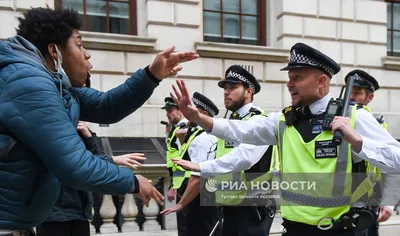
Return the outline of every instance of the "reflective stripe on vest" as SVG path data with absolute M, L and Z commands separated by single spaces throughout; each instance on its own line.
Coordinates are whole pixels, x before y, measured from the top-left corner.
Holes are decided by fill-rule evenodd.
M 374 166 L 372 166 L 369 162 L 365 162 L 366 164 L 366 171 L 368 174 L 372 182 L 373 184 L 382 180 L 382 175 L 380 169 Z M 383 122 L 379 124 L 386 130 L 388 130 L 388 126 L 386 122 Z M 369 198 L 373 196 L 374 194 L 374 189 L 372 189 L 368 192 L 368 196 Z M 363 109 L 371 113 L 371 111 L 369 107 L 365 105 L 364 104 Z
M 248 189 L 252 182 L 263 181 L 267 181 L 271 179 L 271 174 L 272 173 L 268 172 L 263 175 L 256 178 L 251 181 L 246 181 L 245 176 L 245 171 L 237 172 L 223 174 L 219 174 L 214 178 L 217 182 L 217 189 L 218 189 L 215 193 L 215 199 L 218 204 L 227 205 L 237 205 L 241 203 L 245 198 L 239 196 L 246 196 Z M 218 144 L 217 149 L 216 158 L 219 158 L 230 152 L 234 148 L 232 143 L 227 142 L 224 140 L 218 138 Z M 234 187 L 234 190 L 221 190 L 223 182 L 228 182 L 230 186 Z M 251 112 L 240 120 L 249 120 L 253 116 L 259 114 L 255 112 Z M 261 112 L 261 115 L 267 115 L 265 114 Z
M 179 150 L 173 147 L 172 146 L 172 139 L 173 141 L 176 134 L 176 133 L 180 128 L 178 125 L 172 132 L 171 136 L 168 138 L 167 143 L 166 160 L 167 169 L 168 168 L 172 168 L 174 164 L 173 163 L 171 160 L 173 158 L 178 158 L 179 156 Z
M 177 165 L 173 164 L 173 189 L 179 189 L 186 178 L 189 178 L 191 175 L 191 171 L 187 171 L 181 167 Z M 191 143 L 194 139 L 196 137 L 202 132 L 204 131 L 204 130 L 200 128 L 195 131 L 184 144 L 181 145 L 177 159 L 183 159 L 184 156 L 187 151 Z

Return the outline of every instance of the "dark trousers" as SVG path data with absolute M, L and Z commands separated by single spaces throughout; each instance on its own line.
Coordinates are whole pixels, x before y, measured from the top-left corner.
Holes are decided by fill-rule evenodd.
M 185 206 L 185 208 L 178 212 L 177 213 L 177 220 L 178 236 L 190 236 L 187 232 L 187 226 L 188 222 L 187 217 L 187 209 Z M 181 197 L 177 195 L 177 203 L 180 201 Z
M 223 215 L 224 217 L 222 235 L 225 236 L 269 236 L 270 229 L 273 221 L 273 217 L 268 214 L 267 210 L 270 211 L 265 207 L 240 206 L 234 207 L 223 207 Z M 273 206 L 273 210 L 275 213 L 276 208 Z
M 312 236 L 355 236 L 356 234 L 354 230 L 353 229 L 345 230 L 321 230 L 317 228 L 317 226 L 310 225 L 294 222 L 288 221 L 284 219 L 283 223 L 282 224 L 284 227 L 284 232 L 282 236 Z
M 90 234 L 89 221 L 85 220 L 71 220 L 73 221 L 59 222 L 45 222 L 37 227 L 36 226 L 37 234 L 39 236 L 90 236 Z
M 356 232 L 355 236 L 379 236 L 379 222 L 375 222 L 377 223 L 373 225 L 367 229 L 363 230 L 356 230 Z
M 211 232 L 220 216 L 220 212 L 217 207 L 211 206 L 201 206 L 200 201 L 200 193 L 187 207 L 187 218 L 188 222 L 187 229 L 187 235 L 192 236 L 208 236 Z M 216 236 L 217 234 L 213 234 Z

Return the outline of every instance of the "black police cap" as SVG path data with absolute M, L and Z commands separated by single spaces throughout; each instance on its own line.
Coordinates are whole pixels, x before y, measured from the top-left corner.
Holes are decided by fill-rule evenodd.
M 336 74 L 340 71 L 340 66 L 332 59 L 326 55 L 319 51 L 305 44 L 301 43 L 296 43 L 291 49 L 289 62 L 287 66 L 280 70 L 290 70 L 296 68 L 313 67 L 321 70 L 325 73 L 331 77 Z
M 174 107 L 178 108 L 178 106 L 173 100 L 171 97 L 165 97 L 164 101 L 165 103 L 165 105 L 160 109 L 165 109 Z
M 379 84 L 376 79 L 366 72 L 362 70 L 357 69 L 348 73 L 345 78 L 345 82 L 347 85 L 347 82 L 350 77 L 354 77 L 354 86 L 359 87 L 365 88 L 374 92 L 380 88 Z
M 195 105 L 208 112 L 211 116 L 215 116 L 218 115 L 219 111 L 219 110 L 215 104 L 209 99 L 203 95 L 197 92 L 196 91 L 193 95 L 193 96 L 192 100 Z
M 222 80 L 218 82 L 218 86 L 222 88 L 223 88 L 225 83 L 241 83 L 246 85 L 250 88 L 252 89 L 254 94 L 258 93 L 260 91 L 261 87 L 256 78 L 249 72 L 241 66 L 237 65 L 231 65 L 226 71 L 225 75 L 225 79 Z

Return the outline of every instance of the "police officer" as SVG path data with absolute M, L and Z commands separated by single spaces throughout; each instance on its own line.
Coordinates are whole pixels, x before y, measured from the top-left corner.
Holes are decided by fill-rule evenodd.
M 284 222 L 285 236 L 296 235 L 355 235 L 355 227 L 364 226 L 362 223 L 369 222 L 373 213 L 351 208 L 352 202 L 359 200 L 359 195 L 363 195 L 366 189 L 362 188 L 358 191 L 352 191 L 352 187 L 347 178 L 352 171 L 352 161 L 358 162 L 362 159 L 383 170 L 392 171 L 400 168 L 400 144 L 384 129 L 378 123 L 371 114 L 363 109 L 351 109 L 348 117 L 334 116 L 330 126 L 332 130 L 325 130 L 322 125 L 327 113 L 331 98 L 329 94 L 330 79 L 340 71 L 340 66 L 328 56 L 309 46 L 298 42 L 291 48 L 290 58 L 288 66 L 282 69 L 288 71 L 289 80 L 287 84 L 292 99 L 292 106 L 285 108 L 282 112 L 270 113 L 268 117 L 262 116 L 255 117 L 249 121 L 239 121 L 211 118 L 199 114 L 198 110 L 191 106 L 187 96 L 188 92 L 183 81 L 178 81 L 179 91 L 174 87 L 175 94 L 173 98 L 177 103 L 185 116 L 220 138 L 259 145 L 279 145 L 280 165 L 281 178 L 311 177 L 303 173 L 322 173 L 324 178 L 314 179 L 318 183 L 324 182 L 324 186 L 315 186 L 316 190 L 301 189 L 297 191 L 293 188 L 282 189 L 281 212 Z M 333 142 L 333 134 L 339 130 L 343 133 L 343 140 L 339 146 Z M 301 173 L 298 175 L 290 175 L 290 173 Z
M 201 171 L 203 176 L 207 177 L 217 174 L 234 173 L 231 175 L 225 175 L 221 177 L 225 180 L 233 180 L 235 175 L 240 176 L 241 181 L 250 181 L 269 171 L 271 163 L 272 146 L 257 146 L 226 141 L 219 138 L 216 159 L 211 160 L 199 163 L 191 163 L 185 160 L 177 161 L 173 160 L 173 162 L 184 167 L 186 169 Z M 268 235 L 272 224 L 273 218 L 276 208 L 272 201 L 269 202 L 269 206 L 265 206 L 266 200 L 258 205 L 253 202 L 244 201 L 244 198 L 235 198 L 239 195 L 243 196 L 249 194 L 249 191 L 245 191 L 226 192 L 216 193 L 216 201 L 224 206 L 223 211 L 224 220 L 223 227 L 223 235 L 244 235 L 254 236 Z M 224 80 L 219 81 L 218 86 L 224 89 L 224 101 L 226 109 L 232 112 L 230 119 L 251 120 L 254 116 L 261 115 L 263 112 L 252 103 L 254 95 L 262 89 L 254 76 L 242 67 L 238 65 L 232 65 L 226 71 Z M 227 196 L 233 196 L 229 199 Z
M 200 173 L 196 172 L 192 172 L 185 191 L 179 203 L 173 208 L 166 209 L 160 213 L 163 214 L 169 214 L 173 212 L 178 212 L 186 207 L 187 213 L 187 233 L 191 236 L 208 236 L 212 230 L 219 217 L 219 211 L 217 207 L 213 206 L 202 206 L 200 199 Z M 214 159 L 217 142 L 216 137 L 208 134 L 200 127 L 190 121 L 190 127 L 186 134 L 184 143 L 180 149 L 180 154 L 177 159 L 189 160 L 197 163 Z M 195 92 L 192 99 L 193 102 L 202 113 L 211 117 L 218 115 L 219 111 L 216 105 L 209 99 L 203 95 L 197 92 Z
M 366 72 L 362 70 L 357 69 L 348 73 L 345 78 L 345 82 L 347 85 L 347 82 L 350 77 L 354 77 L 354 83 L 351 95 L 350 100 L 359 104 L 368 111 L 370 111 L 368 104 L 373 100 L 374 96 L 374 92 L 380 88 L 377 80 L 372 76 Z M 376 220 L 376 224 L 374 224 L 366 230 L 357 231 L 357 234 L 361 236 L 379 236 L 379 222 L 383 222 L 389 219 L 392 213 L 393 207 L 388 206 L 384 206 L 378 207 L 374 206 L 374 211 L 377 215 Z M 372 166 L 368 163 L 366 163 L 367 173 L 372 173 L 376 176 L 381 176 L 378 168 Z M 383 127 L 387 130 L 387 125 L 382 116 L 376 119 L 381 125 Z M 376 188 L 381 188 L 381 182 L 374 183 Z M 380 192 L 380 190 L 378 189 L 374 192 Z
M 170 128 L 170 131 L 167 137 L 167 143 L 166 160 L 167 166 L 170 176 L 170 180 L 171 180 L 167 197 L 168 201 L 171 202 L 175 200 L 178 204 L 180 200 L 179 194 L 177 197 L 177 189 L 182 186 L 182 181 L 179 186 L 175 182 L 175 187 L 173 182 L 174 178 L 173 172 L 173 163 L 171 162 L 171 158 L 179 157 L 179 149 L 181 145 L 179 140 L 176 135 L 179 130 L 185 128 L 187 121 L 183 115 L 180 111 L 176 103 L 172 99 L 171 97 L 167 97 L 164 99 L 165 105 L 160 109 L 165 109 L 168 122 L 167 128 Z M 187 220 L 185 209 L 177 213 L 177 220 L 178 232 L 179 236 L 187 236 L 186 230 Z

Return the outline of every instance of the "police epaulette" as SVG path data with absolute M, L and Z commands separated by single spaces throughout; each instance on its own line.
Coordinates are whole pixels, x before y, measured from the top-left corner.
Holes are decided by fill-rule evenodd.
M 382 114 L 380 118 L 376 118 L 376 120 L 377 120 L 379 124 L 381 124 L 385 122 L 383 118 L 383 116 Z
M 251 113 L 255 113 L 257 115 L 261 114 L 263 112 L 261 111 L 256 108 L 252 107 L 253 108 L 250 108 L 249 112 Z
M 299 110 L 299 108 L 295 108 L 292 106 L 290 106 L 283 109 L 282 112 L 284 114 L 286 123 L 288 125 L 292 125 L 296 123 L 298 119 L 297 114 L 297 110 Z

